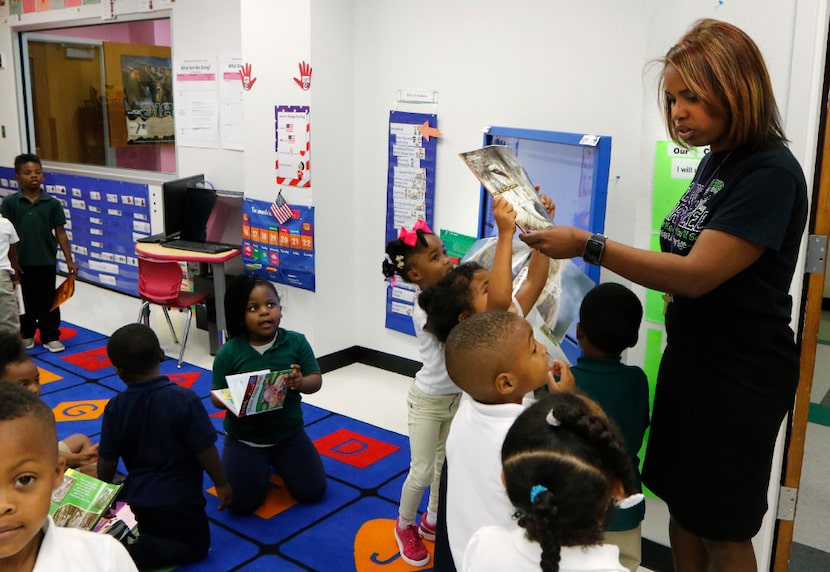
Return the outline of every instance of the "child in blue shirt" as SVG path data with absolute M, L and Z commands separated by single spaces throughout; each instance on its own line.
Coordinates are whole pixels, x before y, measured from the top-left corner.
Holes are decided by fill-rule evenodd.
M 199 397 L 191 390 L 173 383 L 166 375 L 160 375 L 160 363 L 165 357 L 154 331 L 142 324 L 130 324 L 117 329 L 108 340 L 107 353 L 119 376 L 127 385 L 126 390 L 109 401 L 104 411 L 98 453 L 98 477 L 112 483 L 119 457 L 123 459 L 127 472 L 123 494 L 136 518 L 139 536 L 138 541 L 127 548 L 140 569 L 184 564 L 204 559 L 210 547 L 210 533 L 205 507 L 206 503 L 203 488 L 203 471 L 207 471 L 216 486 L 220 510 L 232 502 L 232 492 L 224 472 L 215 443 L 218 435 Z
M 642 305 L 636 295 L 623 285 L 615 283 L 602 283 L 588 292 L 581 303 L 576 335 L 583 354 L 571 369 L 578 388 L 596 401 L 620 429 L 633 466 L 637 489 L 641 490 L 638 452 L 642 445 L 645 432 L 649 424 L 649 388 L 646 375 L 640 367 L 621 363 L 621 354 L 625 349 L 636 345 L 643 312 Z M 641 560 L 641 524 L 645 511 L 645 503 L 640 503 L 630 508 L 618 510 L 606 529 L 604 543 L 617 545 L 620 550 L 620 562 L 631 571 L 635 572 Z

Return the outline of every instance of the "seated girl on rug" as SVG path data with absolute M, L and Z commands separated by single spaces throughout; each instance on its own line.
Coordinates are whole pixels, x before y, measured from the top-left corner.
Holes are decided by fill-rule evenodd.
M 486 526 L 479 529 L 469 541 L 463 559 L 463 569 L 478 572 L 510 570 L 518 572 L 544 570 L 550 572 L 582 570 L 627 571 L 619 562 L 619 548 L 613 544 L 602 545 L 606 513 L 615 506 L 627 508 L 645 500 L 643 495 L 637 492 L 631 462 L 619 433 L 596 403 L 579 393 L 555 392 L 541 399 L 520 414 L 507 433 L 502 448 L 503 481 L 509 498 L 514 507 L 519 528 L 507 529 L 501 526 Z
M 226 412 L 224 426 L 227 436 L 224 441 L 222 461 L 234 495 L 230 510 L 238 514 L 252 514 L 265 500 L 269 487 L 269 478 L 272 470 L 281 478 L 287 490 L 296 501 L 306 503 L 319 501 L 326 491 L 326 477 L 320 456 L 304 429 L 300 393 L 315 393 L 322 386 L 322 376 L 312 348 L 303 334 L 279 328 L 282 315 L 280 298 L 273 284 L 254 276 L 241 276 L 229 285 L 224 299 L 229 339 L 217 352 L 214 360 L 211 389 L 227 388 L 227 375 L 265 370 L 277 371 L 292 369 L 293 373 L 284 377 L 287 393 L 282 409 L 241 417 Z M 210 401 L 218 408 L 226 408 L 213 394 Z
M 0 329 L 0 379 L 10 381 L 27 389 L 39 396 L 41 391 L 39 370 L 29 354 L 28 354 L 18 333 Z M 58 442 L 59 450 L 59 458 L 65 461 L 66 467 L 76 469 L 90 476 L 97 477 L 97 445 L 93 444 L 88 436 L 81 434 L 72 434 Z

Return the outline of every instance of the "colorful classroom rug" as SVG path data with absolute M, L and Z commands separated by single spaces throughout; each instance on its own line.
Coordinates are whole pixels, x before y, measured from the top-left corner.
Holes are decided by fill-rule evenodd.
M 259 570 L 389 572 L 414 569 L 401 560 L 392 532 L 400 491 L 410 462 L 407 437 L 307 404 L 303 404 L 306 429 L 322 456 L 328 477 L 328 488 L 324 500 L 316 504 L 298 505 L 284 489 L 276 475 L 272 477 L 273 486 L 266 501 L 253 516 L 241 517 L 219 510 L 209 477 L 204 477 L 212 536 L 212 548 L 207 558 L 199 564 L 177 567 L 175 571 L 255 571 Z M 57 420 L 59 439 L 74 433 L 86 433 L 95 443 L 100 433 L 101 416 L 108 400 L 124 388 L 106 355 L 106 336 L 64 323 L 61 338 L 67 350 L 53 355 L 37 344 L 30 352 L 40 369 L 43 400 L 52 408 Z M 209 401 L 210 371 L 188 364 L 178 370 L 175 359 L 167 358 L 160 369 L 175 382 L 193 390 L 202 398 L 219 434 L 217 445 L 221 451 L 224 436 L 222 426 L 223 413 L 216 410 Z M 426 495 L 422 502 L 421 511 L 425 509 Z M 432 543 L 426 542 L 431 553 Z

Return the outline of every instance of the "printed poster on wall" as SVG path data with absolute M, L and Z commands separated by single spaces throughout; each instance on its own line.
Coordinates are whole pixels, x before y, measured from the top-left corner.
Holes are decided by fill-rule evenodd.
M 389 120 L 386 231 L 385 242 L 396 239 L 402 226 L 410 230 L 417 219 L 424 219 L 432 229 L 433 219 L 436 151 L 436 137 L 430 137 L 428 141 L 422 134 L 420 128 L 426 121 L 431 128 L 437 128 L 437 115 L 395 111 L 391 111 Z M 387 286 L 386 305 L 386 328 L 414 335 L 415 331 L 411 317 L 417 295 L 415 286 L 398 279 Z
M 219 101 L 217 81 L 217 64 L 214 58 L 184 59 L 175 63 L 176 135 L 179 146 L 210 148 L 218 148 L 220 144 L 219 129 Z
M 276 133 L 276 180 L 278 184 L 299 187 L 311 187 L 309 106 L 276 106 L 275 111 Z
M 292 205 L 293 218 L 280 225 L 271 212 L 271 202 L 245 198 L 243 202 L 242 252 L 243 265 L 247 274 L 253 274 L 271 281 L 315 292 L 314 221 L 314 207 Z
M 137 55 L 121 55 L 121 70 L 124 89 L 124 98 L 127 140 L 127 144 L 173 144 L 175 136 L 171 58 Z

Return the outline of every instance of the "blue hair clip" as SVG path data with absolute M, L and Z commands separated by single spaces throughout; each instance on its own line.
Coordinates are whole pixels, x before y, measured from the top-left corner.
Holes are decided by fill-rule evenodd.
M 549 489 L 542 485 L 535 485 L 531 488 L 530 495 L 530 501 L 532 505 L 535 501 L 539 494 L 550 491 Z

